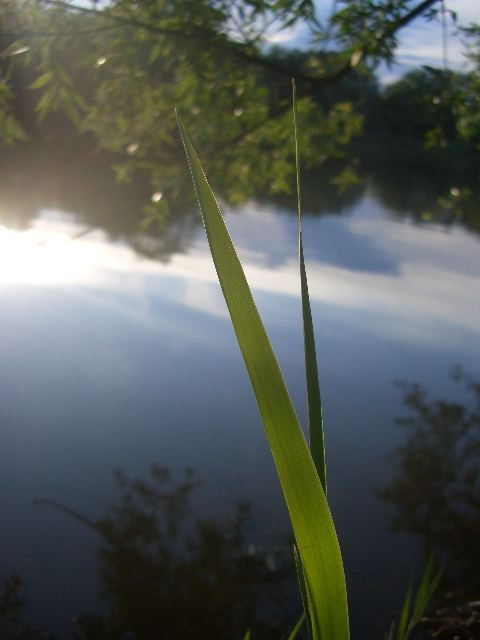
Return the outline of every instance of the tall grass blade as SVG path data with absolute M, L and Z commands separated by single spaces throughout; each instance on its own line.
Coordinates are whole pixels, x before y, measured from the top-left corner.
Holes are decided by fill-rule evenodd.
M 414 629 L 420 621 L 433 595 L 437 588 L 443 572 L 440 570 L 432 577 L 434 563 L 433 556 L 431 556 L 425 568 L 421 583 L 418 589 L 412 605 L 412 590 L 410 586 L 402 608 L 396 635 L 394 635 L 395 623 L 393 623 L 385 640 L 408 640 Z
M 301 561 L 296 544 L 293 548 L 297 575 L 297 577 L 299 584 L 304 611 L 304 613 L 307 625 L 308 635 L 310 640 L 312 639 L 312 626 L 310 612 L 309 597 L 306 584 Z
M 305 614 L 302 614 L 301 616 L 290 633 L 287 639 L 288 640 L 295 640 L 303 625 L 305 621 Z
M 410 586 L 408 590 L 403 604 L 401 612 L 396 636 L 396 640 L 402 640 L 405 638 L 409 624 L 409 619 L 411 606 L 412 594 L 412 590 Z
M 304 347 L 307 389 L 308 413 L 308 426 L 310 450 L 326 495 L 327 492 L 326 471 L 323 420 L 314 333 L 303 248 L 301 210 L 300 166 L 298 136 L 295 81 L 292 79 L 293 112 L 295 147 L 298 218 L 298 239 L 303 319 Z
M 395 631 L 396 625 L 395 627 L 395 622 L 392 622 L 388 632 L 385 637 L 385 640 L 395 640 L 394 633 L 395 635 Z
M 323 488 L 288 393 L 278 364 L 250 291 L 241 265 L 234 248 L 212 190 L 208 183 L 197 154 L 179 118 L 179 126 L 194 182 L 213 259 L 238 341 L 253 388 L 284 495 L 301 559 L 308 592 L 311 596 L 311 616 L 313 640 L 345 640 L 349 638 L 348 613 L 344 573 L 339 545 L 330 511 Z
M 304 352 L 307 388 L 308 422 L 309 444 L 312 457 L 326 496 L 327 492 L 325 453 L 323 430 L 323 420 L 318 375 L 313 325 L 304 257 L 302 232 L 300 167 L 296 101 L 296 89 L 295 80 L 292 78 L 292 98 L 295 152 L 298 220 L 298 243 L 303 325 L 304 343 Z M 310 606 L 309 599 L 301 562 L 297 549 L 295 547 L 295 557 L 299 584 L 310 638 L 312 637 Z
M 429 559 L 420 585 L 414 602 L 412 619 L 416 625 L 419 622 L 439 584 L 443 572 L 440 568 L 432 578 L 434 563 L 434 558 L 432 554 Z

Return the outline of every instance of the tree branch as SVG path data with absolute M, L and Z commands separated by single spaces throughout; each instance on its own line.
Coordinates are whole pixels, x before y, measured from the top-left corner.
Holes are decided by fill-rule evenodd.
M 101 523 L 92 520 L 81 513 L 58 501 L 50 499 L 35 499 L 32 501 L 35 506 L 49 507 L 59 511 L 65 514 L 98 534 L 108 543 L 119 546 L 119 541 L 102 527 Z
M 8 37 L 14 39 L 33 38 L 56 37 L 63 37 L 83 35 L 108 31 L 110 31 L 121 28 L 127 25 L 107 25 L 107 26 L 88 29 L 82 29 L 71 31 L 33 31 L 11 32 L 4 32 L 0 31 L 0 37 Z
M 228 41 L 225 36 L 199 27 L 194 27 L 189 30 L 179 30 L 162 27 L 140 20 L 132 16 L 124 16 L 112 13 L 107 9 L 101 11 L 71 4 L 63 0 L 38 0 L 39 3 L 71 11 L 75 11 L 100 18 L 114 21 L 124 25 L 144 29 L 149 32 L 172 37 L 176 39 L 201 39 L 202 46 L 222 50 L 249 65 L 256 66 L 289 78 L 294 77 L 303 84 L 303 90 L 298 93 L 308 94 L 322 86 L 337 82 L 351 71 L 361 59 L 370 53 L 366 46 L 357 50 L 357 56 L 353 55 L 333 72 L 317 76 L 294 69 L 272 59 L 253 52 L 240 43 Z M 389 38 L 393 37 L 396 33 L 441 0 L 423 0 L 420 4 L 390 25 L 386 27 L 382 35 L 378 40 L 377 49 Z
M 388 35 L 393 35 L 402 28 L 406 26 L 415 19 L 425 12 L 432 6 L 436 3 L 440 2 L 442 0 L 425 0 L 418 5 L 403 17 L 395 22 L 393 32 Z
M 62 503 L 55 500 L 47 499 L 33 499 L 33 504 L 37 506 L 45 506 L 53 508 L 64 513 L 74 519 L 80 522 L 89 528 L 99 532 L 99 528 L 96 522 L 91 520 L 82 514 Z

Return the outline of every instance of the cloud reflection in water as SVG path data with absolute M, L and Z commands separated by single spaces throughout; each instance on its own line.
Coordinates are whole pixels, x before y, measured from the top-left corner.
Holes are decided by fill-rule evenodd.
M 376 215 L 374 205 L 364 206 L 352 216 L 305 219 L 305 239 L 311 301 L 351 312 L 349 321 L 381 334 L 404 340 L 436 341 L 448 339 L 450 332 L 479 332 L 480 296 L 478 260 L 478 240 L 461 229 L 446 231 L 438 227 L 420 228 L 407 223 L 394 223 Z M 20 232 L 0 227 L 0 282 L 2 286 L 66 287 L 88 296 L 90 300 L 151 326 L 155 325 L 155 299 L 164 298 L 173 303 L 223 318 L 228 316 L 218 287 L 216 274 L 201 231 L 187 252 L 175 254 L 168 263 L 162 264 L 139 256 L 126 244 L 109 242 L 102 231 L 85 230 L 75 222 L 73 215 L 53 210 L 43 210 L 30 229 Z M 290 216 L 248 205 L 242 213 L 228 212 L 227 217 L 250 283 L 258 295 L 297 299 L 299 295 L 296 250 L 295 220 Z

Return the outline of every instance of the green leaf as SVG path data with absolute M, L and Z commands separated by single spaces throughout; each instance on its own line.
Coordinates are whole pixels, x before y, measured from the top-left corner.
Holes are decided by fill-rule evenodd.
M 247 630 L 243 638 L 243 640 L 251 640 L 251 634 L 250 630 Z
M 183 125 L 178 117 L 178 122 L 194 182 L 213 259 L 238 341 L 253 388 L 284 495 L 301 559 L 308 592 L 311 596 L 311 615 L 313 640 L 345 640 L 349 638 L 348 612 L 345 581 L 340 549 L 327 500 L 277 362 L 216 200 L 205 175 L 197 154 Z
M 308 285 L 304 257 L 302 233 L 301 207 L 300 168 L 297 126 L 296 93 L 295 83 L 292 79 L 294 132 L 295 142 L 298 219 L 298 240 L 301 286 L 303 321 L 305 365 L 306 371 L 308 410 L 308 425 L 310 450 L 325 493 L 327 492 L 325 453 L 322 409 L 319 382 L 316 352 L 311 308 L 309 298 Z
M 30 85 L 30 89 L 39 89 L 45 86 L 52 80 L 53 76 L 52 72 L 51 71 L 47 71 L 41 75 Z
M 39 115 L 39 119 L 43 120 L 48 112 L 52 106 L 56 98 L 56 91 L 54 88 L 50 88 L 41 95 L 41 97 L 36 106 L 36 110 Z

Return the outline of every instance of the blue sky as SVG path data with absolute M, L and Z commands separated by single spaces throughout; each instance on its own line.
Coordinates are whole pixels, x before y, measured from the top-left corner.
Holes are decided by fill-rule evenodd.
M 396 58 L 396 64 L 390 69 L 382 68 L 382 81 L 387 82 L 395 79 L 400 75 L 409 70 L 420 65 L 425 64 L 432 66 L 443 66 L 442 28 L 439 20 L 431 22 L 421 20 L 399 33 L 399 45 Z M 447 48 L 447 62 L 449 67 L 458 70 L 468 70 L 468 62 L 464 56 L 465 46 L 454 25 L 451 20 L 447 20 L 448 27 Z M 480 22 L 480 0 L 452 0 L 446 4 L 447 8 L 457 13 L 458 25 L 465 26 L 473 22 Z

